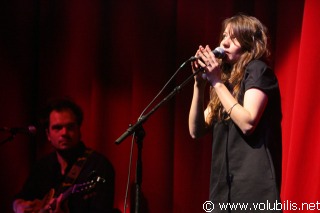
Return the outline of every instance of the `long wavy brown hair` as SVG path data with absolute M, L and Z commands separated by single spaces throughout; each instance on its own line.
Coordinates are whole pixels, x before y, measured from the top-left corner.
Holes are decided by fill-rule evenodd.
M 221 67 L 222 69 L 221 78 L 223 82 L 238 102 L 241 83 L 243 78 L 245 69 L 249 62 L 255 59 L 261 59 L 265 60 L 269 57 L 270 53 L 268 49 L 268 42 L 267 29 L 256 17 L 248 16 L 243 14 L 239 14 L 223 21 L 222 26 L 220 37 L 220 41 L 222 41 L 224 32 L 227 26 L 230 25 L 231 32 L 233 37 L 237 39 L 241 46 L 242 54 L 239 59 L 236 63 L 232 65 L 225 62 L 221 61 Z M 211 110 L 207 117 L 207 123 L 212 124 L 213 121 L 221 121 L 225 119 L 229 119 L 226 115 L 225 110 L 220 101 L 214 89 L 211 86 L 210 91 L 210 100 L 207 107 Z

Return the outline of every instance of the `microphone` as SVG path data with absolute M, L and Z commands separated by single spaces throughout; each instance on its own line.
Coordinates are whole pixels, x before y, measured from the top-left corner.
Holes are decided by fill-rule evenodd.
M 224 49 L 220 47 L 216 47 L 212 52 L 215 56 L 217 58 L 221 59 L 225 57 L 225 53 Z M 201 58 L 199 57 L 193 56 L 188 60 L 193 61 L 194 61 Z
M 36 134 L 37 129 L 35 128 L 37 127 L 30 125 L 32 126 L 25 127 L 27 128 L 23 127 L 16 127 L 12 128 L 4 127 L 0 127 L 0 131 L 9 132 L 12 134 L 28 134 L 32 135 Z

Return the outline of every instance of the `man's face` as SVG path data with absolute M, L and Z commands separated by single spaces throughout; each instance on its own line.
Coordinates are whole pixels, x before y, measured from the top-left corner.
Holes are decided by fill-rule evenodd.
M 68 109 L 64 109 L 66 110 L 57 111 L 55 110 L 50 113 L 49 120 L 49 126 L 47 130 L 47 137 L 55 149 L 60 150 L 67 150 L 76 146 L 80 141 L 81 135 L 80 131 L 80 127 L 77 123 L 76 117 L 74 113 L 70 110 Z

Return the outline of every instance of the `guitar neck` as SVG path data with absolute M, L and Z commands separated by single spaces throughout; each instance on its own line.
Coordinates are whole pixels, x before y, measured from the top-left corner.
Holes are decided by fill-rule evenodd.
M 75 185 L 73 186 L 68 188 L 66 191 L 62 193 L 62 197 L 61 200 L 64 201 L 67 199 L 68 199 L 69 196 L 73 194 L 73 191 L 76 186 Z

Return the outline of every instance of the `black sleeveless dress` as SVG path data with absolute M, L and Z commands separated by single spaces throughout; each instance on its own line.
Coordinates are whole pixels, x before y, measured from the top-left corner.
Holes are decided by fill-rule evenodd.
M 214 210 L 211 212 L 262 212 L 281 212 L 281 207 L 279 193 L 281 178 L 281 156 L 282 150 L 281 145 L 282 141 L 281 136 L 281 108 L 280 93 L 277 79 L 273 71 L 263 62 L 259 60 L 254 60 L 247 65 L 242 83 L 238 102 L 242 105 L 245 91 L 251 88 L 256 88 L 264 92 L 268 97 L 268 103 L 260 121 L 253 134 L 249 136 L 243 135 L 239 128 L 235 125 L 231 119 L 213 124 L 212 162 L 211 166 L 210 189 L 210 200 L 214 205 Z

